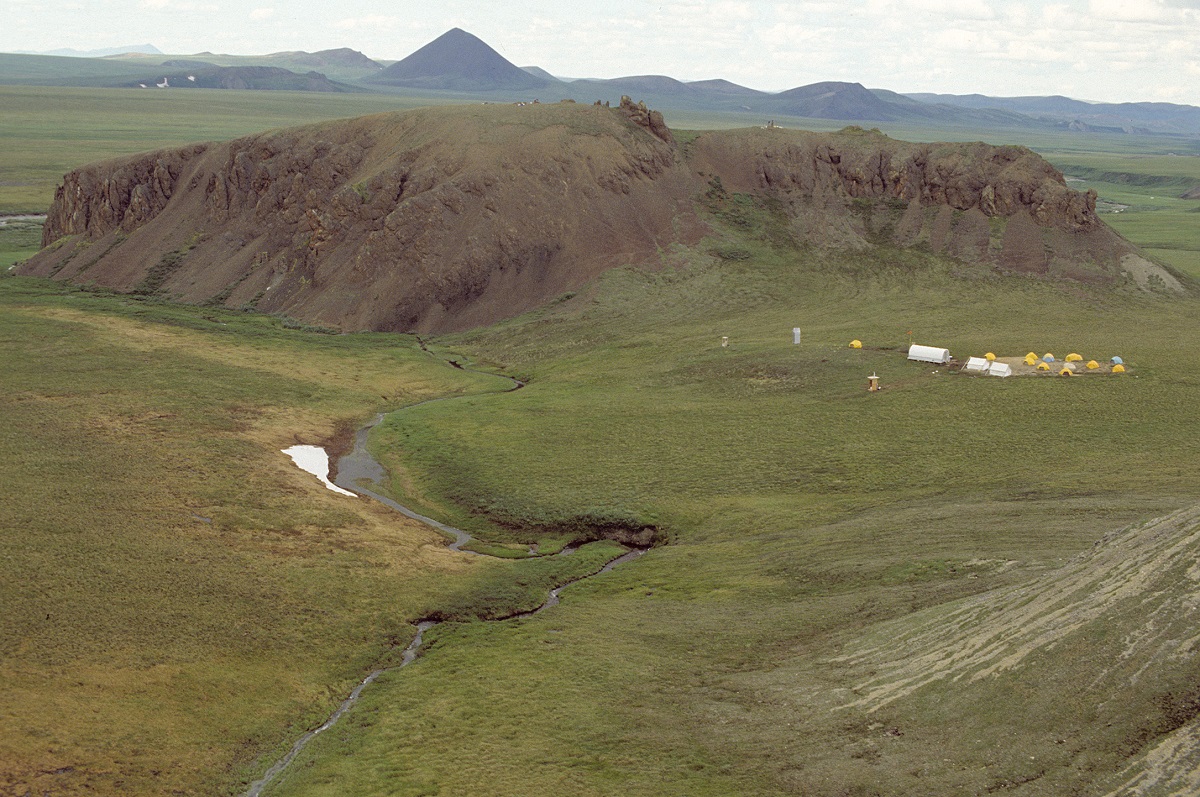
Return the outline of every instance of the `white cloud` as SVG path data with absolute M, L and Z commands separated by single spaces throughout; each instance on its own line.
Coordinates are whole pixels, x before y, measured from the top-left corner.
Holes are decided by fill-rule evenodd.
M 995 18 L 995 11 L 983 0 L 909 0 L 901 11 L 908 9 L 939 15 L 956 20 L 966 19 L 987 20 Z
M 267 7 L 253 9 L 249 15 L 252 20 L 260 21 L 268 19 L 274 15 L 276 9 Z
M 334 27 L 344 30 L 393 30 L 399 25 L 400 20 L 396 17 L 384 15 L 368 15 L 363 17 L 344 18 L 334 22 Z
M 1160 0 L 1090 0 L 1089 9 L 1093 15 L 1105 20 L 1113 21 L 1147 23 L 1167 23 L 1178 19 L 1178 12 L 1172 11 Z
M 140 0 L 139 6 L 144 9 L 157 11 L 168 10 L 175 12 L 190 12 L 199 11 L 210 14 L 216 14 L 222 10 L 218 7 L 210 3 L 200 3 L 176 0 Z
M 937 47 L 945 50 L 973 52 L 981 49 L 982 37 L 976 32 L 959 28 L 951 28 L 933 33 L 930 41 Z M 996 43 L 988 41 L 989 49 L 994 49 Z
M 1049 5 L 1043 8 L 1040 22 L 1035 21 L 1030 29 L 1018 29 L 1013 31 L 1013 35 L 1027 35 L 1032 30 L 1042 30 L 1060 37 L 1066 33 L 1089 29 L 1094 26 L 1093 22 L 1076 8 L 1066 5 Z
M 1017 40 L 1010 42 L 1003 52 L 1003 57 L 1023 62 L 1035 62 L 1043 64 L 1069 63 L 1076 57 L 1066 48 L 1049 46 L 1031 42 Z

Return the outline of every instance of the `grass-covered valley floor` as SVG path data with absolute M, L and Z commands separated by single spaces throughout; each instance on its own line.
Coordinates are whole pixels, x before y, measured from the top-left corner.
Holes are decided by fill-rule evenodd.
M 274 757 L 299 730 L 319 723 L 368 669 L 395 656 L 414 634 L 409 622 L 437 611 L 452 617 L 505 613 L 536 606 L 552 584 L 590 571 L 612 555 L 604 545 L 568 558 L 514 564 L 450 554 L 439 536 L 365 500 L 337 496 L 295 467 L 279 450 L 296 442 L 345 445 L 346 433 L 378 411 L 433 397 L 507 389 L 508 381 L 459 371 L 423 353 L 411 337 L 337 336 L 291 331 L 276 319 L 116 300 L 21 279 L 0 280 L 4 423 L 0 431 L 5 499 L 0 506 L 0 631 L 5 731 L 0 736 L 0 786 L 4 793 L 209 794 L 230 792 L 260 772 L 260 757 Z
M 493 328 L 429 342 L 433 358 L 408 337 L 292 331 L 275 319 L 112 298 L 24 279 L 2 280 L 5 374 L 4 633 L 4 788 L 63 793 L 237 793 L 305 728 L 317 725 L 360 676 L 412 638 L 411 621 L 434 612 L 486 617 L 537 604 L 548 585 L 594 568 L 613 549 L 604 543 L 576 558 L 513 562 L 450 554 L 436 536 L 364 501 L 337 497 L 277 452 L 291 442 L 336 442 L 371 414 L 439 395 L 474 394 L 393 413 L 372 439 L 398 497 L 497 543 L 555 543 L 598 523 L 656 526 L 663 544 L 635 562 L 567 590 L 560 605 L 526 621 L 446 623 L 431 632 L 421 660 L 376 682 L 337 728 L 313 742 L 270 794 L 757 794 L 1102 793 L 1128 763 L 1195 714 L 1191 657 L 1159 653 L 1139 591 L 1117 609 L 1095 608 L 1085 588 L 1059 601 L 1073 622 L 1014 666 L 971 681 L 936 663 L 988 632 L 991 615 L 954 608 L 981 595 L 1008 626 L 1023 624 L 1008 596 L 1054 595 L 1060 570 L 1108 534 L 1195 503 L 1197 476 L 1195 299 L 986 276 L 914 250 L 835 254 L 764 242 L 773 218 L 763 209 L 697 249 L 665 252 L 660 271 L 620 270 L 545 310 Z M 963 376 L 904 359 L 910 329 L 914 339 L 965 354 L 1080 351 L 1087 358 L 1121 355 L 1131 367 L 1125 376 L 999 378 Z M 914 660 L 928 681 L 879 706 L 869 698 L 908 675 Z M 443 356 L 527 378 L 527 388 L 444 365 Z M 1141 670 L 1111 672 L 1111 646 L 1131 648 Z M 1154 581 L 1160 593 L 1187 603 L 1187 575 Z M 961 633 L 938 637 L 938 611 L 955 618 Z M 872 371 L 885 390 L 865 392 Z
M 694 248 L 663 251 L 658 270 L 620 269 L 542 310 L 487 329 L 424 341 L 399 335 L 328 335 L 284 319 L 135 300 L 28 279 L 0 278 L 0 717 L 0 794 L 239 794 L 306 729 L 317 727 L 368 670 L 396 660 L 420 617 L 445 616 L 412 666 L 383 675 L 338 726 L 316 739 L 267 795 L 682 795 L 1107 794 L 1140 777 L 1124 794 L 1183 794 L 1198 762 L 1194 610 L 1200 442 L 1195 411 L 1200 365 L 1197 297 L 1004 277 L 914 248 L 841 253 L 794 246 L 770 208 L 737 196 L 711 219 L 715 234 Z M 371 438 L 398 500 L 478 535 L 477 548 L 511 556 L 535 541 L 546 552 L 575 537 L 653 527 L 660 544 L 638 560 L 564 590 L 561 604 L 527 620 L 482 621 L 539 604 L 549 587 L 596 569 L 617 547 L 602 541 L 568 557 L 513 562 L 449 552 L 440 536 L 367 501 L 335 496 L 278 451 L 298 441 L 345 449 L 349 432 L 378 412 L 395 410 Z M 1124 376 L 976 378 L 904 359 L 910 339 L 967 355 L 1077 352 L 1102 361 L 1119 354 L 1130 367 Z M 1157 216 L 1147 188 L 1131 189 L 1130 240 L 1164 231 L 1155 253 L 1193 278 L 1197 230 L 1182 199 Z M 46 175 L 28 180 L 37 153 L 23 143 L 13 210 L 44 199 Z M 1081 178 L 1115 191 L 1111 159 L 1067 151 Z M 243 96 L 206 136 L 258 130 Z M 445 365 L 446 358 L 529 381 L 514 393 L 508 381 Z M 43 132 L 7 130 L 26 144 L 42 134 L 59 161 L 72 145 Z M 113 134 L 98 153 L 149 147 Z M 0 240 L 17 260 L 30 244 L 16 232 Z M 281 125 L 304 111 L 275 107 Z M 864 390 L 874 372 L 885 390 Z
M 1150 650 L 1150 611 L 1098 612 L 1086 590 L 1071 601 L 1053 594 L 1058 569 L 1109 533 L 1196 502 L 1195 302 L 955 273 L 955 264 L 909 252 L 833 255 L 753 244 L 732 262 L 692 251 L 669 255 L 658 273 L 623 271 L 539 314 L 441 344 L 531 380 L 520 393 L 424 407 L 394 416 L 376 440 L 400 487 L 428 508 L 517 539 L 585 510 L 655 522 L 672 541 L 625 569 L 581 587 L 541 623 L 445 629 L 426 661 L 383 684 L 343 733 L 320 741 L 310 771 L 299 770 L 281 793 L 498 794 L 802 794 L 1100 793 L 1128 759 L 1192 717 L 1191 658 Z M 876 710 L 854 691 L 903 651 L 884 649 L 843 662 L 843 652 L 881 634 L 899 636 L 937 607 L 968 596 L 997 595 L 1028 584 L 1077 620 L 1037 645 L 1037 662 L 968 682 L 937 671 L 938 649 L 921 651 L 928 684 Z M 965 354 L 1074 351 L 1135 364 L 1124 377 L 971 378 L 904 360 L 909 329 L 916 338 Z M 1109 673 L 1106 644 L 1137 648 L 1143 671 Z M 1193 581 L 1172 577 L 1165 588 L 1188 600 Z M 983 618 L 970 630 L 978 645 L 992 637 Z M 863 389 L 873 371 L 886 388 L 877 395 Z M 803 328 L 803 344 L 792 345 L 791 327 Z M 1006 651 L 999 624 L 991 644 Z M 431 752 L 462 749 L 466 760 Z

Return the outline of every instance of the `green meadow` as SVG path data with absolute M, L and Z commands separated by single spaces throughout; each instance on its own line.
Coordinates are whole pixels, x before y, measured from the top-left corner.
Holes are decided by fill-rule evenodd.
M 1190 402 L 1195 341 L 1192 301 L 1077 296 L 1044 286 L 1001 281 L 981 286 L 938 275 L 937 264 L 871 278 L 856 289 L 836 271 L 859 264 L 767 256 L 731 273 L 723 262 L 652 274 L 619 272 L 573 306 L 444 343 L 531 378 L 520 394 L 425 407 L 396 415 L 378 437 L 379 448 L 432 506 L 456 507 L 499 535 L 536 535 L 550 517 L 568 518 L 581 507 L 600 507 L 660 523 L 671 542 L 620 570 L 582 586 L 541 622 L 439 629 L 428 657 L 383 682 L 341 733 L 319 740 L 278 793 L 699 794 L 868 794 L 981 792 L 1039 772 L 1043 782 L 1025 793 L 1060 794 L 1068 782 L 1089 793 L 1121 766 L 1123 743 L 1157 721 L 1146 695 L 1103 695 L 1121 721 L 1090 744 L 1089 760 L 1060 756 L 1049 772 L 1026 763 L 1055 743 L 1046 736 L 1088 726 L 1088 695 L 1063 705 L 1061 693 L 1044 693 L 1013 714 L 1003 685 L 976 694 L 969 723 L 945 714 L 935 687 L 882 716 L 904 728 L 899 771 L 880 765 L 878 716 L 829 710 L 827 696 L 854 688 L 852 677 L 828 662 L 848 643 L 884 620 L 1044 573 L 1121 526 L 1195 500 L 1198 448 Z M 903 360 L 906 327 L 959 351 L 1075 349 L 1099 356 L 1121 351 L 1137 365 L 1127 377 L 998 379 L 962 377 Z M 948 736 L 969 727 L 987 742 L 982 749 L 952 744 Z M 875 396 L 862 389 L 868 372 L 879 373 L 886 389 Z M 808 343 L 790 344 L 792 324 L 803 326 Z M 863 352 L 844 347 L 852 334 L 869 343 Z M 954 763 L 920 771 L 950 754 Z
M 6 498 L 0 505 L 0 699 L 0 792 L 73 794 L 239 794 L 374 667 L 395 662 L 420 617 L 442 616 L 414 665 L 384 674 L 335 728 L 315 738 L 267 795 L 685 795 L 1098 794 L 1115 787 L 1126 762 L 1195 714 L 1195 665 L 1186 657 L 1154 661 L 1131 689 L 1107 681 L 1100 665 L 1138 628 L 1136 609 L 1036 657 L 1026 669 L 969 684 L 938 680 L 880 709 L 852 708 L 858 689 L 889 663 L 863 647 L 993 591 L 1043 583 L 1106 535 L 1196 502 L 1200 471 L 1198 297 L 998 277 L 918 250 L 820 251 L 781 240 L 773 208 L 742 198 L 712 217 L 713 235 L 696 247 L 665 250 L 650 268 L 622 268 L 541 310 L 487 329 L 427 340 L 428 354 L 409 335 L 327 335 L 287 319 L 141 301 L 21 278 L 0 278 L 0 458 Z M 221 93 L 202 122 L 186 107 L 157 108 L 135 136 L 127 103 L 167 102 L 115 94 L 87 111 L 88 92 L 2 89 L 27 107 L 25 126 L 2 120 L 0 208 L 45 204 L 48 174 L 100 156 L 323 118 L 396 98 L 322 97 L 308 110 L 271 97 Z M 593 571 L 618 548 L 598 541 L 569 556 L 514 561 L 449 553 L 438 535 L 371 503 L 329 493 L 278 451 L 295 442 L 339 445 L 377 411 L 390 413 L 370 439 L 397 500 L 470 530 L 498 552 L 537 542 L 546 551 L 602 525 L 655 527 L 658 545 L 637 560 L 563 590 L 562 603 L 528 620 L 489 620 L 538 605 L 549 587 Z M 1193 278 L 1200 240 L 1190 206 L 1113 174 L 1193 179 L 1192 160 L 1123 150 L 1090 154 L 1061 142 L 1052 162 L 1121 205 L 1118 231 Z M 1049 353 L 1125 359 L 1126 375 L 971 377 L 904 358 L 909 341 L 947 347 L 957 355 Z M 0 249 L 18 260 L 30 241 L 0 232 Z M 519 392 L 489 371 L 528 381 Z M 469 362 L 478 372 L 449 368 L 446 358 Z
M 0 511 L 0 584 L 3 697 L 7 728 L 0 741 L 0 782 L 7 792 L 223 793 L 254 775 L 260 756 L 277 754 L 297 730 L 318 723 L 369 668 L 390 660 L 412 637 L 411 621 L 433 613 L 468 619 L 533 608 L 554 583 L 594 570 L 612 554 L 602 543 L 571 557 L 512 564 L 451 555 L 438 535 L 363 501 L 337 496 L 291 464 L 279 450 L 296 442 L 333 444 L 374 413 L 422 400 L 507 389 L 507 381 L 460 372 L 424 354 L 411 337 L 305 333 L 286 320 L 156 305 L 101 296 L 21 278 L 0 279 L 0 333 L 4 354 L 3 429 L 0 434 L 6 498 Z
M 1119 722 L 1089 739 L 1083 752 L 1031 769 L 1055 732 L 1075 734 L 1088 725 L 1088 694 L 1073 702 L 1047 689 L 1013 714 L 1006 683 L 973 690 L 975 720 L 947 716 L 938 696 L 959 699 L 955 690 L 933 687 L 880 715 L 830 709 L 831 695 L 850 693 L 858 676 L 832 663 L 838 652 L 884 621 L 1045 574 L 1114 530 L 1194 501 L 1200 449 L 1189 395 L 1198 387 L 1194 298 L 1151 297 L 960 274 L 951 263 L 909 252 L 834 255 L 740 239 L 751 257 L 730 262 L 701 251 L 669 253 L 660 271 L 623 270 L 544 311 L 485 330 L 437 341 L 438 350 L 529 379 L 521 392 L 429 405 L 394 414 L 374 438 L 402 496 L 498 539 L 531 541 L 584 511 L 655 522 L 667 542 L 634 563 L 569 590 L 562 605 L 533 621 L 442 627 L 431 633 L 433 647 L 413 667 L 385 678 L 341 732 L 317 739 L 277 794 L 867 794 L 984 792 L 1041 771 L 1028 794 L 1093 793 L 1132 751 L 1122 745 L 1158 722 L 1147 694 L 1105 694 Z M 973 378 L 904 359 L 908 333 L 965 354 L 1076 351 L 1098 359 L 1120 354 L 1132 367 L 1124 376 Z M 877 750 L 880 721 L 905 729 L 890 751 Z M 1188 670 L 1163 668 L 1161 698 Z M 982 747 L 956 744 L 951 737 L 969 726 Z M 883 392 L 864 390 L 870 373 L 881 376 Z M 921 769 L 947 754 L 953 764 Z
M 1183 194 L 1200 186 L 1200 160 L 1194 148 L 1173 141 L 1159 146 L 1156 152 L 1083 152 L 1046 154 L 1055 165 L 1074 180 L 1073 186 L 1082 189 L 1090 188 L 1096 190 L 1101 201 L 1099 205 L 1104 220 L 1128 239 L 1136 243 L 1157 260 L 1195 278 L 1200 276 L 1200 199 L 1181 199 Z
M 12 220 L 5 220 L 0 226 L 0 270 L 5 271 L 15 263 L 26 258 L 39 249 L 41 245 L 42 224 L 35 220 L 24 221 Z
M 63 175 L 72 168 L 97 160 L 200 141 L 228 140 L 264 130 L 432 104 L 434 100 L 370 94 L 323 94 L 265 91 L 200 91 L 178 92 L 132 89 L 100 89 L 0 86 L 0 153 L 0 213 L 45 212 Z

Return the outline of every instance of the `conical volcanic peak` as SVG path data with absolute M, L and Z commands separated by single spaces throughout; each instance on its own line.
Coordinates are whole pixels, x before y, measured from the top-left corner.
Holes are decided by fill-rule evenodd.
M 543 88 L 550 84 L 544 79 L 531 74 L 511 63 L 479 38 L 458 28 L 454 28 L 405 58 L 384 69 L 372 82 L 417 88 L 465 91 L 481 91 Z

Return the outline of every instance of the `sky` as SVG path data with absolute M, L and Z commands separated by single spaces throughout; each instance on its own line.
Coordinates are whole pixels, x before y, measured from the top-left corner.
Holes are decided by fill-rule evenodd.
M 376 59 L 399 60 L 455 26 L 474 34 L 518 66 L 539 66 L 560 77 L 613 77 L 656 73 L 686 80 L 722 78 L 759 90 L 778 91 L 825 80 L 848 81 L 901 92 L 980 93 L 995 96 L 1058 95 L 1103 102 L 1161 101 L 1200 105 L 1200 0 L 1064 0 L 1060 2 L 989 0 L 740 0 L 656 2 L 652 0 L 446 0 L 416 3 L 409 0 L 287 0 L 2 0 L 7 11 L 0 32 L 0 51 L 43 51 L 67 47 L 82 50 L 150 43 L 168 55 L 207 51 L 243 55 L 350 47 Z

